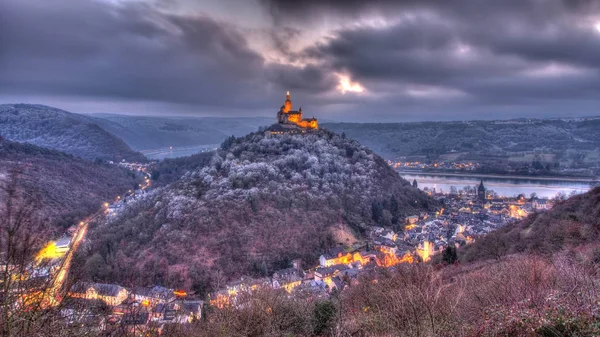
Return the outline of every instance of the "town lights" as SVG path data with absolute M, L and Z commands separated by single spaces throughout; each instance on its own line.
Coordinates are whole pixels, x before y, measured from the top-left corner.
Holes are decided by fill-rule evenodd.
M 108 208 L 109 207 L 109 203 L 107 202 L 105 202 L 104 205 L 104 207 Z
M 172 293 L 174 293 L 174 295 L 182 297 L 182 296 L 186 296 L 188 294 L 185 291 L 181 290 L 176 290 Z

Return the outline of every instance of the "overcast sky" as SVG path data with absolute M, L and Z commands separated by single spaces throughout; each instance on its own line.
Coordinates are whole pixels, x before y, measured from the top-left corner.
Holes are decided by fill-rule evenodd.
M 600 0 L 371 0 L 325 0 L 303 1 L 250 0 L 1 0 L 0 5 L 0 103 L 41 103 L 81 113 L 103 112 L 152 115 L 241 116 L 273 116 L 283 102 L 286 90 L 290 90 L 296 107 L 301 105 L 306 115 L 324 119 L 362 121 L 392 121 L 445 120 L 600 115 Z

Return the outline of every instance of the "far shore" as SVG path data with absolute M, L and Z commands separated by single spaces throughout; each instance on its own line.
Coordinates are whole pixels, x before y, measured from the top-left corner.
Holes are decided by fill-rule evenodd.
M 477 173 L 472 173 L 438 172 L 420 171 L 416 171 L 396 170 L 400 174 L 420 175 L 435 176 L 453 176 L 462 177 L 485 178 L 510 179 L 530 180 L 561 181 L 577 182 L 588 183 L 594 182 L 599 180 L 593 178 L 565 176 L 534 176 L 512 175 L 491 174 Z

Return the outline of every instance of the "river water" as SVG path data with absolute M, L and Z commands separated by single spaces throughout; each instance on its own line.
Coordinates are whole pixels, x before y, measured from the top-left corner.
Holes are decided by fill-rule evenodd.
M 458 175 L 432 174 L 408 173 L 400 172 L 400 175 L 405 179 L 411 182 L 416 179 L 420 189 L 427 187 L 448 193 L 451 186 L 455 186 L 459 190 L 466 186 L 477 186 L 482 178 L 487 190 L 492 190 L 502 196 L 515 196 L 522 193 L 528 197 L 531 193 L 535 193 L 540 197 L 552 198 L 561 191 L 568 195 L 573 192 L 578 193 L 583 193 L 588 191 L 590 187 L 590 182 L 562 180 L 559 178 L 548 179 L 548 178 L 541 179 L 533 177 L 517 177 L 481 176 Z

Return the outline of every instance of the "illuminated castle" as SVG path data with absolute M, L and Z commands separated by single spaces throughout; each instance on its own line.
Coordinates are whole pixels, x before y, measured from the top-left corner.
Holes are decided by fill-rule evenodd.
M 296 111 L 292 110 L 292 102 L 290 98 L 289 90 L 286 95 L 286 99 L 284 103 L 277 114 L 277 122 L 280 124 L 290 124 L 295 125 L 302 128 L 311 129 L 318 129 L 318 121 L 314 117 L 309 119 L 302 119 L 302 108 Z

